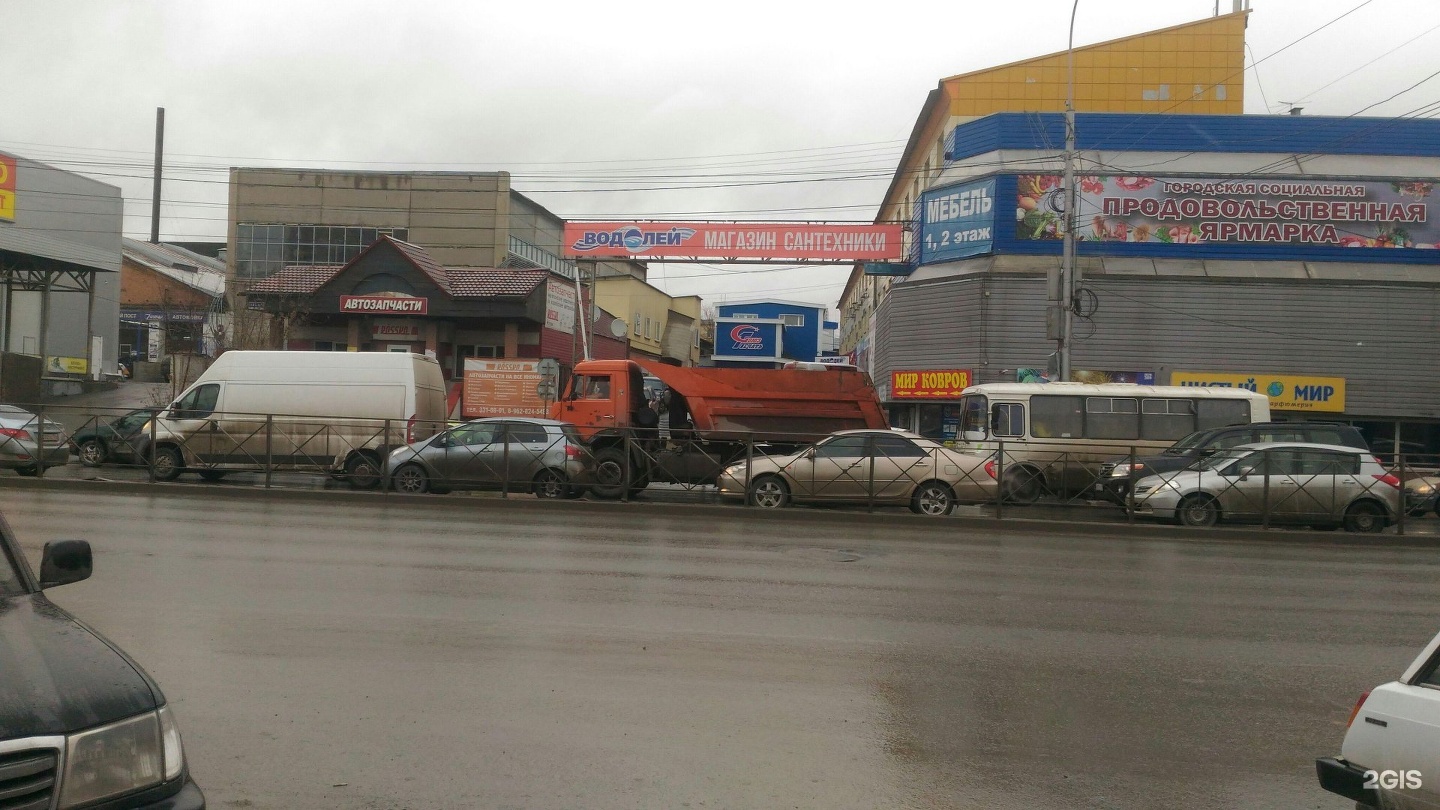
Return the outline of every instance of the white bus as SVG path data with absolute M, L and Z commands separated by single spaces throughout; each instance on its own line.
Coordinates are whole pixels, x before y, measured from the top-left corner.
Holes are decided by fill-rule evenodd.
M 1195 431 L 1230 425 L 1270 421 L 1269 400 L 1262 394 L 1237 388 L 1053 382 L 1049 383 L 998 383 L 969 386 L 961 394 L 960 448 L 990 454 L 1004 446 L 1004 491 L 1010 501 L 1029 503 L 1048 491 L 1060 494 L 1089 491 L 1103 462 L 1131 453 L 1151 455 Z

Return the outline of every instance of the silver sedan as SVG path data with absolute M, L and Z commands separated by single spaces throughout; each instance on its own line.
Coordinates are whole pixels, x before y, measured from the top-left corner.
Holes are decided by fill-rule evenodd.
M 429 492 L 442 493 L 458 489 L 508 489 L 515 492 L 530 491 L 542 498 L 578 498 L 593 478 L 593 459 L 573 424 L 553 420 L 504 417 L 480 419 L 456 426 L 431 438 L 396 449 L 388 457 L 385 471 L 397 491 L 415 494 Z
M 22 476 L 36 476 L 40 466 L 43 446 L 43 463 L 46 467 L 66 465 L 70 453 L 67 438 L 62 425 L 49 419 L 42 420 L 35 414 L 23 408 L 12 405 L 0 405 L 0 468 L 13 469 Z
M 780 508 L 794 501 L 891 505 L 907 505 L 918 514 L 937 516 L 949 514 L 957 501 L 980 502 L 993 500 L 996 495 L 995 465 L 992 457 L 956 451 L 913 434 L 890 430 L 856 430 L 839 432 L 799 452 L 781 456 L 761 456 L 726 467 L 717 481 L 721 498 L 745 499 L 760 508 Z

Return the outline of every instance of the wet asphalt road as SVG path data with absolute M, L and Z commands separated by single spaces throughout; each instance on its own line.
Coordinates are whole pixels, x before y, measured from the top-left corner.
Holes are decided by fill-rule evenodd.
M 201 497 L 101 494 L 0 488 L 0 505 L 35 563 L 44 540 L 79 536 L 96 544 L 96 576 L 51 594 L 134 654 L 161 683 L 178 712 L 193 772 L 214 808 L 789 808 L 1349 808 L 1314 784 L 1313 757 L 1337 752 L 1346 714 L 1360 691 L 1396 676 L 1440 626 L 1440 554 L 1423 549 L 1037 536 L 900 520 L 892 527 L 828 518 L 774 520 L 705 510 L 692 519 L 559 503 L 518 510 L 377 497 L 374 506 Z

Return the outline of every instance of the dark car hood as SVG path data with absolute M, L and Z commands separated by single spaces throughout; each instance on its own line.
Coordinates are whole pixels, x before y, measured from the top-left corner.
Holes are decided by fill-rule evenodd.
M 138 666 L 105 639 L 39 594 L 0 599 L 0 740 L 72 732 L 155 709 L 164 699 L 151 679 Z

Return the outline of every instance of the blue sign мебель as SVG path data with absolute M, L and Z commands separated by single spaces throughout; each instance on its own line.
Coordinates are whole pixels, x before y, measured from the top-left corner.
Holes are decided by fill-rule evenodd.
M 928 264 L 958 259 L 992 252 L 995 222 L 995 178 L 930 190 L 923 194 L 920 201 L 920 248 L 918 264 Z

